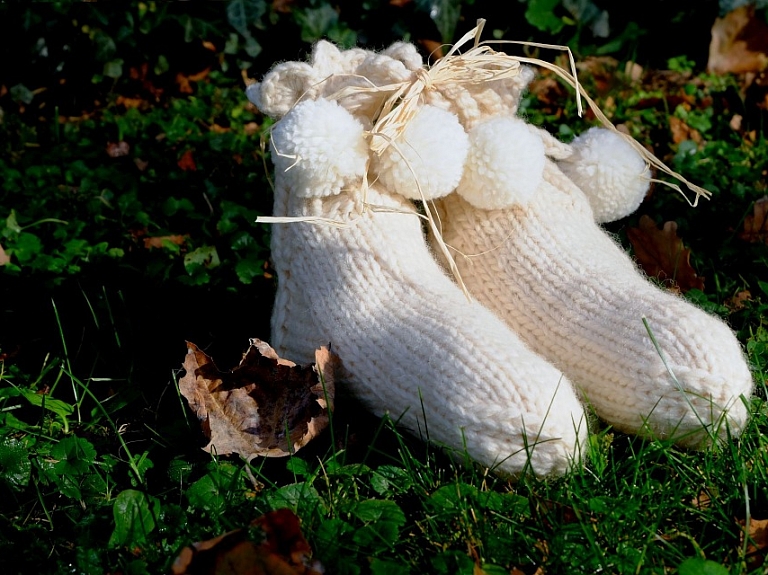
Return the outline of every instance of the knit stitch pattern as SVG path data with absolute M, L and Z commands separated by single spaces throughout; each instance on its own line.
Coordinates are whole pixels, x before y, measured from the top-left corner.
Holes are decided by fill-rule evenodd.
M 569 381 L 553 366 L 531 351 L 499 318 L 477 302 L 469 300 L 439 266 L 427 247 L 418 215 L 410 202 L 377 183 L 363 193 L 362 177 L 350 177 L 338 194 L 326 195 L 337 183 L 323 181 L 324 173 L 302 162 L 302 157 L 333 157 L 332 133 L 314 140 L 327 147 L 325 155 L 298 153 L 297 161 L 289 169 L 275 170 L 274 215 L 299 219 L 273 225 L 271 249 L 279 283 L 272 320 L 272 345 L 282 355 L 298 362 L 311 362 L 315 348 L 330 342 L 350 375 L 348 386 L 376 415 L 389 414 L 403 426 L 461 454 L 465 447 L 471 458 L 513 477 L 529 470 L 538 475 L 562 474 L 581 454 L 587 431 L 583 407 Z M 289 77 L 276 81 L 275 76 L 292 69 L 290 63 L 277 66 L 266 83 L 251 91 L 272 110 L 288 114 L 273 129 L 274 150 L 288 147 L 284 137 L 301 133 L 301 123 L 282 99 L 297 97 L 299 80 Z M 375 61 L 372 74 L 389 67 L 397 73 L 408 73 L 405 64 L 385 54 L 362 54 L 355 50 L 356 72 Z M 389 50 L 413 67 L 413 50 L 397 45 Z M 315 49 L 312 68 L 334 69 Z M 317 178 L 318 195 L 307 194 L 307 175 Z M 324 45 L 320 52 L 327 51 L 346 66 L 350 61 Z M 367 105 L 364 99 L 361 106 L 350 106 L 359 120 Z M 307 77 L 306 67 L 293 67 Z
M 528 345 L 564 371 L 600 417 L 621 431 L 677 440 L 682 445 L 697 447 L 726 434 L 726 422 L 731 434 L 737 435 L 747 420 L 747 410 L 741 398 L 750 396 L 753 383 L 739 343 L 725 323 L 676 296 L 655 287 L 642 276 L 631 259 L 596 224 L 586 195 L 548 159 L 542 184 L 529 203 L 496 210 L 479 210 L 454 193 L 440 201 L 443 239 L 465 256 L 456 259 L 463 281 L 477 299 L 498 314 Z M 659 355 L 644 324 L 645 317 L 668 366 Z

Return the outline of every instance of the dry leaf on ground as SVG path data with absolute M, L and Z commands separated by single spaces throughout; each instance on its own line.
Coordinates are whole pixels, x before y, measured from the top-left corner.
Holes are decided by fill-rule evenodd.
M 731 11 L 722 18 L 717 18 L 713 26 L 707 68 L 709 72 L 719 74 L 734 73 L 758 72 L 768 67 L 768 25 L 755 15 L 755 6 L 750 4 Z
M 752 301 L 752 296 L 750 290 L 742 290 L 737 292 L 733 297 L 729 298 L 724 302 L 727 307 L 733 311 L 737 311 L 745 308 L 747 303 Z
M 657 278 L 666 283 L 670 283 L 670 290 L 684 292 L 692 289 L 704 290 L 704 278 L 698 276 L 690 263 L 690 250 L 684 247 L 682 240 L 677 235 L 677 224 L 671 221 L 664 224 L 663 228 L 659 229 L 653 219 L 644 214 L 640 219 L 638 228 L 628 228 L 627 234 L 634 250 L 636 260 L 648 276 Z
M 290 361 L 280 358 L 267 343 L 254 339 L 239 365 L 230 371 L 220 371 L 209 356 L 187 341 L 188 352 L 184 364 L 186 374 L 179 382 L 180 390 L 197 416 L 209 442 L 203 449 L 223 455 L 237 453 L 246 458 L 256 456 L 281 457 L 297 451 L 328 425 L 328 410 L 333 410 L 335 373 L 339 365 L 339 359 L 324 346 L 316 351 L 314 366 L 300 367 Z
M 10 263 L 11 259 L 10 258 L 6 253 L 3 248 L 1 244 L 0 246 L 0 266 L 3 266 L 9 263 Z
M 745 521 L 739 519 L 739 523 L 742 529 L 740 539 L 740 546 L 743 546 L 745 535 L 748 535 L 749 539 L 747 543 L 746 556 L 747 566 L 750 572 L 764 565 L 768 556 L 768 519 L 759 520 L 755 519 L 751 519 L 747 531 Z
M 311 561 L 312 550 L 301 531 L 298 517 L 289 509 L 277 509 L 253 521 L 248 529 L 238 529 L 210 540 L 199 542 L 183 549 L 172 565 L 172 575 L 280 575 L 319 575 L 325 571 L 318 561 Z
M 673 142 L 677 144 L 687 140 L 693 141 L 697 144 L 701 144 L 703 141 L 702 137 L 699 131 L 692 128 L 682 120 L 674 116 L 669 116 L 669 124 Z
M 108 155 L 114 158 L 126 156 L 130 153 L 130 147 L 128 143 L 124 141 L 118 142 L 112 142 L 108 143 L 106 150 Z
M 184 171 L 196 171 L 197 169 L 196 164 L 194 160 L 192 150 L 186 150 L 176 164 Z
M 155 236 L 143 238 L 144 247 L 148 249 L 155 248 L 163 248 L 167 246 L 166 242 L 170 242 L 172 244 L 180 246 L 184 245 L 188 236 L 182 235 L 167 235 L 165 236 Z
M 198 82 L 206 78 L 210 72 L 210 68 L 205 68 L 205 69 L 195 74 L 187 76 L 181 73 L 176 74 L 175 83 L 179 86 L 179 91 L 184 94 L 191 94 L 195 92 L 191 85 L 191 82 Z
M 751 243 L 768 243 L 768 196 L 764 196 L 755 202 L 752 214 L 746 216 L 744 220 L 743 230 L 739 235 L 740 239 L 744 240 Z

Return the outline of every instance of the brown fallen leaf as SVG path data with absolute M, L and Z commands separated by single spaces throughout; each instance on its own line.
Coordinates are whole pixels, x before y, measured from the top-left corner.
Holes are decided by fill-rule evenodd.
M 10 256 L 7 255 L 3 248 L 1 244 L 0 245 L 0 266 L 8 265 L 11 261 Z
M 166 242 L 181 246 L 185 243 L 188 236 L 182 235 L 169 235 L 165 236 L 161 236 L 147 237 L 143 238 L 144 247 L 148 249 L 155 248 L 162 248 L 166 247 Z
M 186 150 L 176 164 L 184 171 L 196 171 L 197 169 L 196 164 L 194 160 L 192 150 Z
M 183 549 L 172 565 L 172 575 L 318 575 L 324 572 L 324 568 L 319 562 L 311 560 L 312 550 L 301 531 L 298 517 L 289 509 L 279 509 L 268 513 L 252 522 L 248 528 L 231 531 L 213 539 L 199 542 Z
M 745 520 L 739 520 L 738 522 L 741 527 L 740 542 L 740 546 L 743 546 L 745 538 L 748 536 L 745 559 L 750 572 L 761 567 L 765 564 L 768 557 L 768 519 L 759 520 L 752 518 L 749 523 L 748 530 Z
M 752 214 L 746 216 L 744 220 L 743 231 L 739 234 L 739 238 L 750 243 L 768 243 L 768 196 L 764 196 L 755 202 Z
M 277 12 L 282 13 L 290 13 L 295 0 L 273 0 L 272 5 L 272 9 Z
M 677 145 L 683 141 L 690 140 L 698 144 L 701 144 L 703 140 L 700 132 L 690 127 L 682 120 L 674 116 L 669 116 L 669 124 L 673 142 Z
M 195 92 L 191 85 L 191 82 L 198 82 L 206 78 L 210 72 L 210 68 L 206 68 L 197 73 L 187 76 L 181 73 L 176 74 L 175 83 L 179 86 L 179 91 L 184 94 L 191 94 Z
M 128 143 L 124 141 L 116 142 L 112 142 L 108 143 L 106 150 L 109 156 L 115 158 L 124 156 L 128 155 L 130 151 L 130 147 Z
M 717 18 L 712 28 L 712 35 L 707 66 L 708 72 L 716 74 L 758 72 L 768 67 L 768 25 L 756 16 L 754 4 L 738 7 L 721 18 Z
M 648 276 L 657 278 L 667 284 L 672 291 L 686 292 L 692 289 L 704 290 L 704 278 L 697 275 L 690 263 L 690 250 L 684 247 L 682 240 L 677 236 L 677 224 L 672 221 L 664 223 L 663 229 L 659 229 L 653 219 L 644 214 L 640 219 L 638 228 L 631 228 L 627 229 L 628 238 L 634 250 L 636 260 Z
M 736 311 L 746 308 L 746 303 L 752 301 L 751 292 L 748 290 L 742 290 L 737 292 L 733 297 L 729 298 L 725 301 L 725 305 L 731 310 Z
M 280 457 L 296 452 L 325 428 L 329 421 L 328 412 L 333 410 L 336 373 L 340 366 L 339 359 L 324 346 L 316 351 L 314 366 L 300 367 L 288 360 L 280 358 L 268 344 L 255 338 L 238 366 L 227 372 L 220 371 L 209 356 L 188 341 L 184 367 L 186 374 L 179 382 L 180 390 L 197 416 L 209 443 L 202 449 L 222 455 L 236 453 L 249 459 L 255 456 Z
M 148 107 L 148 102 L 140 98 L 131 98 L 122 96 L 118 96 L 116 101 L 116 105 L 123 105 L 127 109 L 135 109 Z

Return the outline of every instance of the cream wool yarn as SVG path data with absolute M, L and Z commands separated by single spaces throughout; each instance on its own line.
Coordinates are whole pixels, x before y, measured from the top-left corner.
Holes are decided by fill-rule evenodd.
M 372 58 L 401 75 L 409 73 L 404 63 L 415 51 L 399 45 L 391 49 L 402 61 L 383 54 L 355 55 L 356 63 L 324 44 L 314 52 L 312 65 L 280 64 L 249 94 L 264 112 L 283 117 L 272 130 L 275 177 L 274 216 L 289 219 L 272 227 L 272 256 L 279 280 L 272 320 L 272 345 L 282 355 L 302 363 L 312 361 L 314 349 L 330 342 L 350 375 L 349 387 L 376 414 L 388 413 L 411 431 L 427 431 L 431 439 L 461 453 L 465 446 L 470 456 L 504 474 L 517 475 L 527 470 L 542 475 L 563 473 L 580 455 L 587 434 L 583 408 L 569 382 L 558 370 L 529 350 L 502 321 L 477 302 L 470 302 L 452 280 L 443 273 L 427 247 L 419 218 L 410 201 L 375 182 L 366 191 L 356 144 L 350 145 L 367 119 L 360 113 L 369 102 L 344 103 L 357 113 L 327 129 L 325 114 L 336 116 L 341 108 L 324 100 L 317 83 L 316 70 L 335 70 L 339 77 L 330 77 L 336 88 L 343 84 L 343 74 L 355 73 Z M 332 158 L 347 158 L 337 167 Z M 314 88 L 317 99 L 305 97 Z
M 512 201 L 507 204 L 477 207 L 477 190 L 460 190 L 439 201 L 443 240 L 461 255 L 455 259 L 463 281 L 473 296 L 500 316 L 533 349 L 564 371 L 600 417 L 621 431 L 676 440 L 685 446 L 703 446 L 715 438 L 740 432 L 748 416 L 742 398 L 751 395 L 753 382 L 738 341 L 726 324 L 683 300 L 650 284 L 631 260 L 597 225 L 590 201 L 598 208 L 598 220 L 610 219 L 635 208 L 645 189 L 637 180 L 643 169 L 642 160 L 619 148 L 598 159 L 603 132 L 593 132 L 569 151 L 551 142 L 551 135 L 541 134 L 548 153 L 560 159 L 560 165 L 592 192 L 590 198 L 550 159 L 545 160 L 540 185 L 527 201 Z M 494 157 L 505 156 L 511 164 L 517 161 L 515 139 L 498 138 Z M 509 182 L 492 182 L 485 190 L 486 198 L 495 198 Z M 489 118 L 461 118 L 468 129 Z M 662 352 L 660 357 L 644 323 L 644 317 Z M 461 106 L 453 107 L 461 117 Z
M 569 157 L 559 162 L 560 169 L 587 195 L 596 221 L 602 223 L 618 220 L 636 211 L 648 191 L 650 179 L 650 171 L 644 159 L 618 134 L 603 128 L 593 127 L 575 138 L 571 145 L 573 152 Z

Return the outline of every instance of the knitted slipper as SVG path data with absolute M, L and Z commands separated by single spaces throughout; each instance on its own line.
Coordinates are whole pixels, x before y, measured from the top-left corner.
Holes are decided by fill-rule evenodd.
M 470 136 L 470 151 L 458 192 L 439 201 L 443 240 L 460 254 L 455 260 L 464 283 L 475 298 L 499 315 L 532 349 L 563 370 L 600 417 L 621 431 L 671 439 L 689 447 L 704 446 L 714 438 L 739 433 L 748 417 L 742 397 L 749 397 L 754 385 L 740 346 L 727 324 L 646 280 L 626 253 L 594 222 L 616 219 L 634 211 L 642 200 L 649 181 L 644 161 L 620 135 L 604 130 L 590 131 L 569 147 L 516 117 L 516 102 L 501 113 L 465 114 L 467 97 L 446 107 L 457 114 Z M 522 76 L 496 88 L 519 96 L 528 78 Z M 478 101 L 474 109 L 480 109 L 485 96 L 469 86 L 466 93 Z
M 382 84 L 411 77 L 422 64 L 413 46 L 398 44 L 380 55 L 356 50 L 341 52 L 324 41 L 315 47 L 312 64 L 290 62 L 277 65 L 259 84 L 249 88 L 249 96 L 264 113 L 281 118 L 272 129 L 272 156 L 275 166 L 274 214 L 278 222 L 272 228 L 272 255 L 279 282 L 272 321 L 272 344 L 281 356 L 308 363 L 317 347 L 330 342 L 350 375 L 349 388 L 377 415 L 387 414 L 409 430 L 424 432 L 432 440 L 508 475 L 531 471 L 538 475 L 559 474 L 579 458 L 587 433 L 583 409 L 570 384 L 559 371 L 531 351 L 496 316 L 476 302 L 470 302 L 434 260 L 426 244 L 419 215 L 403 195 L 413 194 L 396 158 L 385 153 L 375 159 L 380 180 L 367 188 L 364 177 L 369 159 L 369 142 L 364 135 L 378 96 L 360 95 L 339 100 L 344 106 L 327 97 L 360 80 Z M 454 141 L 467 138 L 454 115 L 425 106 L 414 120 L 409 136 L 429 140 L 434 134 L 429 125 Z M 459 140 L 448 163 L 427 182 L 422 189 L 432 196 L 449 193 L 457 185 L 467 148 Z M 438 154 L 430 158 L 411 157 L 415 170 L 427 170 L 419 162 L 440 162 Z

